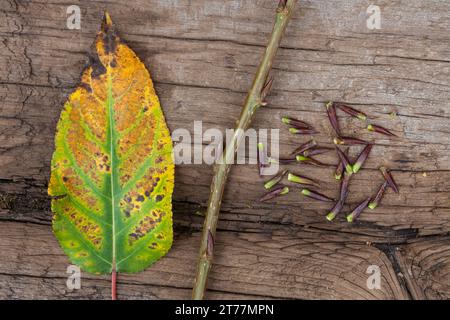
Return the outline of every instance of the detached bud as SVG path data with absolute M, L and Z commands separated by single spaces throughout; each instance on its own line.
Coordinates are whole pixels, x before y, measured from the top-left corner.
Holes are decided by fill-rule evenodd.
M 347 221 L 351 223 L 351 222 L 355 221 L 367 206 L 371 198 L 369 197 L 355 208 L 348 216 L 347 214 Z
M 335 104 L 331 101 L 326 104 L 326 106 L 327 114 L 330 122 L 334 130 L 339 137 L 340 135 L 340 130 L 338 121 L 335 108 Z
M 284 170 L 273 177 L 269 180 L 264 183 L 264 188 L 266 189 L 270 189 L 281 181 L 286 174 L 287 172 L 287 170 Z
M 376 125 L 370 124 L 367 126 L 367 130 L 374 132 L 375 132 L 389 136 L 395 136 L 396 138 L 396 135 L 387 129 L 383 127 Z
M 320 185 L 314 180 L 303 176 L 292 174 L 294 173 L 288 173 L 288 181 L 295 183 L 306 185 L 309 185 L 317 187 Z
M 397 193 L 399 193 L 399 189 L 393 177 L 389 171 L 386 167 L 380 167 L 379 169 L 382 173 L 384 178 L 388 183 L 389 187 L 390 187 Z
M 289 117 L 285 116 L 281 119 L 284 124 L 290 125 L 296 128 L 301 129 L 313 129 L 313 127 L 309 124 L 303 121 Z
M 342 162 L 345 169 L 348 174 L 350 175 L 354 172 L 353 171 L 352 165 L 351 165 L 349 160 L 345 154 L 336 146 L 336 151 L 338 155 L 341 162 Z
M 265 152 L 264 144 L 263 143 L 259 143 L 257 144 L 258 152 L 258 158 L 259 174 L 261 178 L 263 175 L 263 171 L 264 167 L 266 167 L 269 161 L 268 162 L 267 156 Z
M 316 146 L 317 144 L 317 142 L 313 139 L 301 145 L 292 152 L 291 155 L 294 155 L 301 154 L 307 150 L 308 150 Z
M 335 178 L 336 180 L 340 180 L 345 169 L 343 164 L 342 161 L 339 160 L 338 164 L 335 171 Z M 343 152 L 347 157 L 348 155 L 349 148 L 345 148 Z
M 302 135 L 313 134 L 317 134 L 318 132 L 316 130 L 308 128 L 297 128 L 291 127 L 290 129 L 289 127 L 289 132 L 295 134 Z
M 285 194 L 289 193 L 289 188 L 286 186 L 281 186 L 267 193 L 262 197 L 260 198 L 260 202 L 262 202 L 270 200 L 281 195 L 285 195 Z
M 325 164 L 319 161 L 312 158 L 306 157 L 302 155 L 297 155 L 296 158 L 297 161 L 300 162 L 307 164 L 313 165 L 316 166 L 326 166 Z
M 331 148 L 321 147 L 323 148 L 319 147 L 317 148 L 313 148 L 306 150 L 302 153 L 304 156 L 309 157 L 315 155 L 319 155 L 328 152 L 332 150 Z
M 371 201 L 368 206 L 370 209 L 374 209 L 379 205 L 384 194 L 388 186 L 388 182 L 386 180 L 380 187 L 375 197 Z
M 367 119 L 367 115 L 364 113 L 347 105 L 339 104 L 337 106 L 339 109 L 353 117 L 357 118 L 361 120 L 365 120 Z
M 360 169 L 366 160 L 373 146 L 372 144 L 368 144 L 362 151 L 355 162 L 353 166 L 353 173 L 357 173 Z
M 366 141 L 361 139 L 350 137 L 335 137 L 333 140 L 335 145 L 365 145 L 370 144 Z
M 304 189 L 300 192 L 305 196 L 319 201 L 328 202 L 334 202 L 335 200 L 317 192 L 308 189 Z
M 328 221 L 332 221 L 338 215 L 342 209 L 344 204 L 344 201 L 339 200 L 326 216 L 326 218 Z

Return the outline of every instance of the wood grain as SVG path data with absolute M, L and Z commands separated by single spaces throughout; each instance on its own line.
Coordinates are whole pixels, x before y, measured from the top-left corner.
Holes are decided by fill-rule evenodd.
M 267 106 L 255 115 L 254 129 L 280 128 L 280 154 L 286 155 L 307 138 L 290 135 L 278 119 L 285 114 L 313 123 L 321 133 L 315 138 L 321 145 L 331 146 L 332 133 L 324 109 L 326 100 L 343 101 L 369 114 L 376 123 L 393 130 L 400 138 L 389 139 L 364 132 L 362 123 L 342 115 L 340 119 L 344 133 L 372 140 L 377 143 L 362 171 L 352 181 L 347 210 L 374 192 L 383 181 L 377 166 L 385 165 L 391 168 L 401 190 L 399 195 L 389 191 L 379 208 L 363 213 L 359 222 L 349 225 L 342 216 L 333 224 L 324 219 L 328 206 L 302 198 L 297 190 L 270 203 L 262 204 L 257 201 L 264 191 L 255 165 L 238 165 L 233 167 L 223 202 L 217 242 L 218 254 L 209 285 L 208 298 L 397 299 L 448 299 L 450 295 L 448 272 L 448 237 L 450 230 L 450 107 L 450 37 L 448 33 L 450 4 L 445 1 L 378 1 L 382 16 L 382 29 L 373 31 L 366 28 L 366 1 L 300 1 L 274 66 L 275 83 Z M 64 102 L 77 84 L 104 10 L 109 11 L 121 35 L 140 56 L 152 74 L 170 129 L 185 128 L 192 132 L 194 121 L 202 120 L 204 128 L 233 128 L 270 30 L 275 2 L 270 0 L 190 1 L 186 0 L 154 1 L 133 0 L 126 3 L 111 1 L 74 1 L 82 10 L 82 30 L 66 29 L 66 1 L 0 0 L 0 247 L 0 298 L 108 298 L 109 285 L 105 278 L 83 275 L 83 289 L 68 293 L 65 284 L 68 261 L 51 235 L 49 203 L 46 193 L 55 126 Z M 206 165 L 181 165 L 176 168 L 175 203 L 175 225 L 178 236 L 168 257 L 140 275 L 120 277 L 122 298 L 189 298 L 202 218 L 193 214 L 205 206 L 213 169 Z M 289 169 L 323 180 L 323 193 L 336 196 L 338 184 L 332 176 L 333 167 L 321 169 L 297 165 Z M 382 290 L 368 290 L 366 268 L 377 263 L 382 269 Z M 317 157 L 330 166 L 337 162 L 334 153 Z M 399 114 L 392 120 L 390 112 Z M 357 147 L 350 154 L 356 156 Z

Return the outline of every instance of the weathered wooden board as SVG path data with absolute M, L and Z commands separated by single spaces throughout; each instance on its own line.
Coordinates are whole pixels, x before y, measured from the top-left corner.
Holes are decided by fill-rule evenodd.
M 328 206 L 302 198 L 297 190 L 267 205 L 257 201 L 264 191 L 255 165 L 238 165 L 233 168 L 223 203 L 219 227 L 216 263 L 211 274 L 208 298 L 269 298 L 450 299 L 449 259 L 450 203 L 450 67 L 449 3 L 445 1 L 379 1 L 382 23 L 380 31 L 366 28 L 367 1 L 300 1 L 274 66 L 275 83 L 267 105 L 256 114 L 253 128 L 280 128 L 281 154 L 285 155 L 306 138 L 292 137 L 278 119 L 284 115 L 293 115 L 315 124 L 321 133 L 316 139 L 323 145 L 331 145 L 331 131 L 324 109 L 324 101 L 332 100 L 344 101 L 375 117 L 378 124 L 391 128 L 400 138 L 390 140 L 376 135 L 377 144 L 363 171 L 352 182 L 348 208 L 375 192 L 382 179 L 377 169 L 381 163 L 392 168 L 401 189 L 401 194 L 387 193 L 381 207 L 362 215 L 359 223 L 348 225 L 343 218 L 332 224 L 323 219 Z M 0 298 L 109 298 L 109 280 L 83 274 L 82 290 L 69 293 L 65 285 L 68 261 L 51 235 L 49 204 L 46 192 L 55 126 L 65 99 L 77 83 L 104 10 L 109 11 L 122 36 L 143 60 L 152 74 L 170 129 L 185 128 L 193 132 L 193 121 L 203 120 L 203 129 L 233 127 L 270 32 L 276 1 L 263 0 L 197 1 L 72 1 L 82 9 L 81 31 L 66 28 L 66 1 L 0 0 Z M 206 165 L 182 165 L 177 167 L 175 194 L 175 228 L 178 236 L 169 255 L 143 274 L 119 277 L 121 298 L 189 298 L 193 280 L 201 219 L 192 213 L 203 208 L 207 200 L 213 168 Z M 332 178 L 333 167 L 322 169 L 291 165 L 294 171 L 317 177 L 324 182 L 323 193 L 336 194 L 338 185 Z M 382 290 L 368 290 L 366 268 L 374 263 L 382 269 Z M 363 132 L 361 123 L 343 117 L 341 122 L 344 132 L 371 139 L 375 136 Z M 319 158 L 332 166 L 337 161 L 331 153 Z M 399 115 L 393 119 L 388 114 L 394 111 Z

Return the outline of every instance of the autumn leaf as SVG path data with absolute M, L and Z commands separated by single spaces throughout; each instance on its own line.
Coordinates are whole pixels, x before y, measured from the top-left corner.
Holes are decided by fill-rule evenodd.
M 93 45 L 93 55 L 88 66 L 83 72 L 80 84 L 65 103 L 57 128 L 48 192 L 52 198 L 53 230 L 61 246 L 72 262 L 87 272 L 101 274 L 120 272 L 140 272 L 166 254 L 172 243 L 172 215 L 171 208 L 174 179 L 174 168 L 171 138 L 149 72 L 133 51 L 119 39 L 110 18 L 106 12 L 102 27 Z

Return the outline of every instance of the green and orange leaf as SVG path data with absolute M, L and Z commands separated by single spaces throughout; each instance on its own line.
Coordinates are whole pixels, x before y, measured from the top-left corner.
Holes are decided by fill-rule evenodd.
M 65 103 L 57 128 L 48 193 L 52 196 L 53 230 L 61 246 L 72 262 L 78 265 L 87 272 L 103 274 L 116 272 L 139 272 L 166 254 L 172 243 L 172 195 L 174 183 L 174 169 L 172 141 L 149 72 L 131 49 L 122 42 L 116 34 L 109 15 L 105 14 L 103 25 L 95 40 L 93 54 L 89 65 L 83 72 L 80 84 Z

